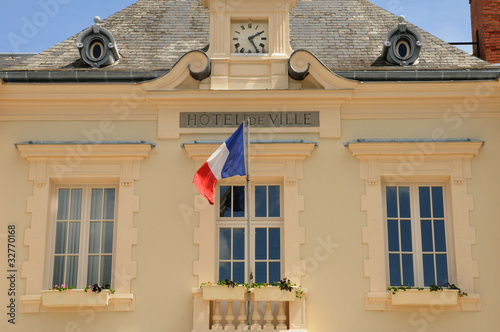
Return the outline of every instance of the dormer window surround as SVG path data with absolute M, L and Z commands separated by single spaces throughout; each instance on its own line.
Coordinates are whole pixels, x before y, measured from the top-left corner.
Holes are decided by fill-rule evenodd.
M 97 68 L 113 64 L 118 61 L 120 57 L 116 43 L 116 42 L 111 32 L 104 28 L 100 24 L 101 20 L 97 15 L 94 19 L 95 24 L 82 32 L 79 36 L 77 42 L 77 46 L 80 52 L 81 59 L 87 64 L 92 67 Z
M 404 66 L 417 64 L 420 51 L 423 44 L 422 38 L 416 29 L 409 27 L 405 20 L 405 18 L 402 14 L 399 18 L 399 24 L 388 33 L 384 42 L 382 53 L 382 57 L 390 64 Z

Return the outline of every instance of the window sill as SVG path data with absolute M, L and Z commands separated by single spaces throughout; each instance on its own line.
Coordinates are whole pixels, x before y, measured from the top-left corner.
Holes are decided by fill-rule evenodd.
M 103 291 L 99 294 L 93 293 L 87 293 L 83 290 L 79 290 L 75 289 L 70 292 L 66 291 L 61 292 L 52 290 L 42 291 L 40 295 L 29 295 L 21 296 L 20 300 L 21 304 L 20 311 L 24 313 L 54 312 L 61 311 L 77 311 L 83 308 L 92 308 L 97 311 L 134 311 L 135 307 L 135 300 L 133 294 L 112 294 L 108 291 Z
M 481 305 L 479 294 L 470 294 L 466 297 L 457 297 L 457 302 L 454 304 L 441 298 L 442 294 L 431 292 L 427 290 L 417 291 L 419 290 L 407 290 L 406 292 L 402 291 L 397 291 L 405 294 L 396 294 L 396 296 L 405 297 L 413 292 L 417 292 L 414 299 L 410 300 L 399 299 L 394 301 L 392 293 L 368 293 L 365 297 L 365 302 L 366 310 L 375 311 L 382 311 L 386 310 L 399 311 L 403 311 L 414 310 L 419 307 L 430 308 L 434 310 L 447 311 L 481 311 Z M 444 299 L 450 299 L 451 297 L 445 296 Z

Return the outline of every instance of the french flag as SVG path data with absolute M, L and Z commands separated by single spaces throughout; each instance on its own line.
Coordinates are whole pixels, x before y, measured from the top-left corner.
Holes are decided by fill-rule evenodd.
M 200 168 L 196 173 L 193 182 L 201 195 L 207 199 L 212 206 L 214 203 L 214 198 L 215 188 L 218 180 L 222 178 L 226 178 L 238 175 L 242 176 L 246 175 L 244 141 L 244 129 L 242 123 L 234 133 L 220 146 Z

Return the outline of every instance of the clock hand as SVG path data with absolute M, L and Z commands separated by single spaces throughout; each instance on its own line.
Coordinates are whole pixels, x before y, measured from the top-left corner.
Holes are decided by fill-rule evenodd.
M 259 51 L 256 45 L 253 40 L 252 38 L 251 40 L 249 36 L 249 40 L 251 44 L 252 44 L 256 51 L 256 53 L 259 53 Z
M 251 40 L 260 35 L 264 33 L 265 32 L 264 30 L 262 31 L 257 33 L 247 38 L 250 40 Z

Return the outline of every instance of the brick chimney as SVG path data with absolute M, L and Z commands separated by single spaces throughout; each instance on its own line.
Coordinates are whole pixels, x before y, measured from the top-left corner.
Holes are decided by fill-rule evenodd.
M 500 0 L 469 0 L 471 8 L 472 38 L 473 42 L 479 42 L 479 44 L 473 46 L 473 54 L 478 57 L 491 63 L 500 63 Z

